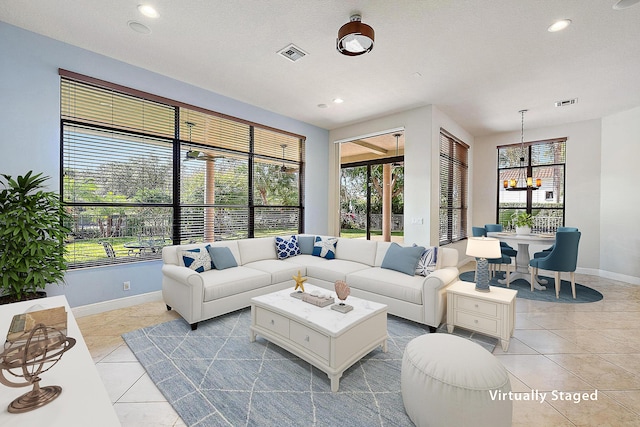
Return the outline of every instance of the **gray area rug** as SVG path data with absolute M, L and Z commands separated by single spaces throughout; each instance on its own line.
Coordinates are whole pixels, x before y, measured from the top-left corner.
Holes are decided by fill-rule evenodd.
M 598 291 L 583 285 L 576 283 L 576 299 L 573 298 L 571 290 L 571 282 L 561 279 L 561 285 L 558 299 L 555 295 L 555 281 L 554 277 L 539 276 L 549 281 L 546 286 L 547 290 L 535 290 L 531 292 L 529 280 L 519 279 L 510 282 L 510 288 L 518 291 L 517 297 L 527 299 L 551 302 L 572 303 L 587 303 L 599 301 L 603 299 L 603 295 Z M 474 276 L 476 271 L 470 271 L 459 274 L 460 280 L 471 282 L 475 282 Z M 504 272 L 500 272 L 490 280 L 490 285 L 506 288 L 506 285 L 501 284 L 497 281 L 504 278 Z
M 414 338 L 429 332 L 426 326 L 393 316 L 388 316 L 388 352 L 384 353 L 380 348 L 375 349 L 343 374 L 338 393 L 332 393 L 327 375 L 304 361 L 260 337 L 253 343 L 249 342 L 250 309 L 247 308 L 200 323 L 196 331 L 192 331 L 186 321 L 179 319 L 124 334 L 124 339 L 158 388 L 188 426 L 413 426 L 405 412 L 401 394 L 400 376 L 403 352 L 407 343 Z M 492 352 L 497 340 L 480 336 L 468 337 Z M 463 329 L 456 328 L 455 334 L 464 333 Z

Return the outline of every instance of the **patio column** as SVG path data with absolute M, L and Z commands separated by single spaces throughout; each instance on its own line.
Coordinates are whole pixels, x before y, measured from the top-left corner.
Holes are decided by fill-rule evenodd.
M 382 206 L 382 235 L 385 242 L 391 242 L 391 216 L 392 194 L 392 190 L 391 186 L 392 176 L 391 170 L 392 166 L 389 162 L 383 165 L 383 183 Z
M 204 184 L 205 188 L 204 201 L 205 204 L 215 204 L 215 166 L 213 156 L 205 161 L 206 166 L 205 171 L 205 180 Z M 215 211 L 213 207 L 205 207 L 204 212 L 204 238 L 205 242 L 213 242 L 215 237 L 214 228 Z

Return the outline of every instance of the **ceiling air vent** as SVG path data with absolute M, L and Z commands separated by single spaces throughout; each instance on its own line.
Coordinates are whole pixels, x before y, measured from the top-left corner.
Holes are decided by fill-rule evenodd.
M 558 107 L 568 106 L 577 103 L 578 99 L 576 98 L 573 99 L 565 100 L 555 102 L 555 106 Z
M 308 54 L 298 47 L 292 44 L 291 44 L 277 52 L 282 56 L 288 59 L 293 62 L 295 62 L 304 57 Z

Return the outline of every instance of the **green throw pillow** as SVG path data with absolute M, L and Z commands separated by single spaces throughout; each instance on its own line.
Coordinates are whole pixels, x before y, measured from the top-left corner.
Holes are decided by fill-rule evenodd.
M 411 276 L 415 275 L 417 265 L 420 258 L 425 249 L 423 246 L 403 247 L 393 242 L 388 249 L 383 260 L 381 267 L 382 268 L 398 271 Z
M 231 251 L 228 247 L 213 247 L 209 246 L 208 248 L 210 256 L 213 262 L 215 269 L 221 270 L 233 267 L 237 267 L 237 263 Z

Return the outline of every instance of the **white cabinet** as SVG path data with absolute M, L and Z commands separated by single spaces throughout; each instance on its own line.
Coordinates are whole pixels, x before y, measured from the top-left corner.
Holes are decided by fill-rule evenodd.
M 476 292 L 474 283 L 459 281 L 447 287 L 447 328 L 449 333 L 453 332 L 455 326 L 457 326 L 491 336 L 499 338 L 504 351 L 508 350 L 510 338 L 513 334 L 515 326 L 515 303 L 517 291 L 498 287 L 490 287 L 490 292 Z

